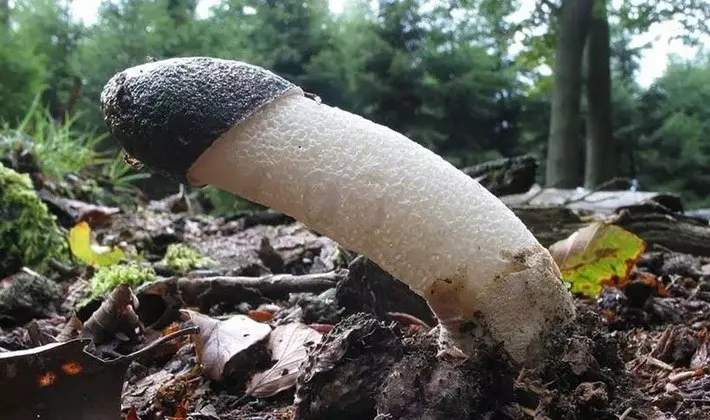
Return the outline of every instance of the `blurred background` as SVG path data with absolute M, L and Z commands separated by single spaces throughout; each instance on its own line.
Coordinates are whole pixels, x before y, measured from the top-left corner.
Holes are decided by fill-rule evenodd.
M 679 193 L 688 208 L 710 207 L 710 56 L 704 47 L 710 40 L 710 1 L 688 0 L 644 2 L 639 0 L 378 0 L 120 0 L 106 1 L 0 0 L 0 129 L 0 155 L 17 146 L 18 138 L 32 143 L 43 172 L 61 177 L 68 173 L 98 174 L 117 186 L 138 184 L 155 196 L 177 191 L 177 184 L 133 172 L 117 156 L 119 150 L 105 130 L 98 107 L 99 93 L 112 74 L 142 62 L 178 56 L 202 55 L 241 60 L 268 68 L 322 98 L 323 102 L 354 112 L 395 129 L 433 150 L 461 168 L 497 158 L 531 154 L 540 161 L 537 182 L 550 187 L 595 189 L 618 177 L 629 181 L 620 187 Z M 233 197 L 208 189 L 202 191 L 215 213 L 232 211 L 237 205 Z

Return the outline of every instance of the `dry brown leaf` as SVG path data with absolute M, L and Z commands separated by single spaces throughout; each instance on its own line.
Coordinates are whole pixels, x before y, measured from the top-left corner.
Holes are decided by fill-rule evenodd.
M 259 322 L 268 322 L 272 320 L 273 318 L 273 313 L 271 312 L 260 310 L 251 310 L 248 312 L 248 316 L 252 319 Z
M 300 365 L 306 360 L 308 349 L 321 341 L 322 334 L 302 323 L 292 323 L 276 327 L 269 336 L 268 347 L 271 353 L 272 360 L 276 362 L 271 368 L 263 372 L 255 373 L 247 387 L 246 394 L 259 398 L 272 396 L 295 385 L 299 372 Z
M 249 364 L 256 359 L 256 353 L 261 342 L 268 337 L 272 329 L 269 325 L 255 321 L 244 315 L 236 315 L 224 321 L 220 321 L 203 314 L 190 310 L 180 311 L 200 329 L 200 333 L 195 338 L 195 345 L 197 356 L 207 377 L 217 381 L 237 370 Z

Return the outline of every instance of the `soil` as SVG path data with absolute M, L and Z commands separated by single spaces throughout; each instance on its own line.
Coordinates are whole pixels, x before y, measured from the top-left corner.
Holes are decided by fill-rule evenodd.
M 251 371 L 239 371 L 218 382 L 200 376 L 194 341 L 188 340 L 131 363 L 124 378 L 121 406 L 124 419 L 359 419 L 447 419 L 680 419 L 710 419 L 710 259 L 651 248 L 637 263 L 630 283 L 621 288 L 607 288 L 598 299 L 575 296 L 579 316 L 550 343 L 544 362 L 532 370 L 514 367 L 500 354 L 480 354 L 465 360 L 439 353 L 434 319 L 421 299 L 366 258 L 356 256 L 290 218 L 267 213 L 244 215 L 227 219 L 158 210 L 115 213 L 94 228 L 101 243 L 129 243 L 149 261 L 157 264 L 169 244 L 180 242 L 193 245 L 218 262 L 216 266 L 181 275 L 163 267 L 158 271 L 165 277 L 262 276 L 272 274 L 307 275 L 347 269 L 347 274 L 325 292 L 282 293 L 245 288 L 228 302 L 206 299 L 198 310 L 215 317 L 248 312 L 264 304 L 278 305 L 272 324 L 299 321 L 331 330 L 309 353 L 308 359 L 301 367 L 296 386 L 264 399 L 243 394 Z M 55 338 L 67 321 L 91 272 L 57 267 L 56 280 L 61 288 L 59 301 L 48 305 L 45 296 L 26 295 L 20 310 L 3 312 L 0 348 L 11 351 L 37 347 L 36 330 Z M 141 303 L 138 314 L 146 326 L 163 317 L 159 327 L 182 325 L 175 307 L 176 301 L 136 292 Z M 263 361 L 254 360 L 253 372 L 263 367 Z

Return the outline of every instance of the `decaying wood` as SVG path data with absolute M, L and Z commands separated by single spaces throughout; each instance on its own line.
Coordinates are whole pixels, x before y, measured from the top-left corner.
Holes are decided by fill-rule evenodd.
M 530 155 L 523 155 L 514 157 L 494 160 L 461 169 L 462 172 L 475 179 L 496 196 L 523 193 L 529 191 L 535 181 L 536 170 L 538 165 L 537 159 Z
M 629 208 L 621 211 L 615 220 L 616 224 L 638 235 L 650 243 L 655 243 L 671 250 L 701 256 L 710 256 L 710 226 L 707 220 L 697 219 L 679 214 L 656 212 L 644 212 Z
M 673 251 L 687 253 L 702 256 L 710 256 L 710 225 L 707 220 L 687 216 L 670 210 L 659 205 L 643 204 L 621 207 L 614 214 L 603 218 L 636 234 L 651 244 L 659 245 Z M 513 207 L 514 211 L 543 245 L 547 247 L 554 243 L 567 237 L 580 228 L 592 221 L 602 218 L 599 214 L 596 217 L 584 212 L 577 212 L 567 207 L 558 206 L 554 207 L 541 207 L 528 206 L 524 207 Z

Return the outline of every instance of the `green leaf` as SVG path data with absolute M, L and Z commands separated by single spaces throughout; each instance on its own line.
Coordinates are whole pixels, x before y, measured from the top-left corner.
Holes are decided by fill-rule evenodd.
M 564 280 L 571 285 L 571 292 L 581 293 L 591 296 L 598 296 L 605 285 L 621 285 L 628 281 L 628 277 L 637 260 L 646 250 L 646 241 L 618 226 L 603 222 L 595 222 L 575 232 L 569 237 L 550 246 L 550 251 L 561 271 Z
M 118 263 L 124 258 L 125 254 L 120 248 L 103 246 L 92 243 L 91 236 L 91 229 L 87 222 L 81 222 L 70 229 L 68 239 L 71 251 L 77 258 L 87 264 L 100 267 L 112 265 Z

